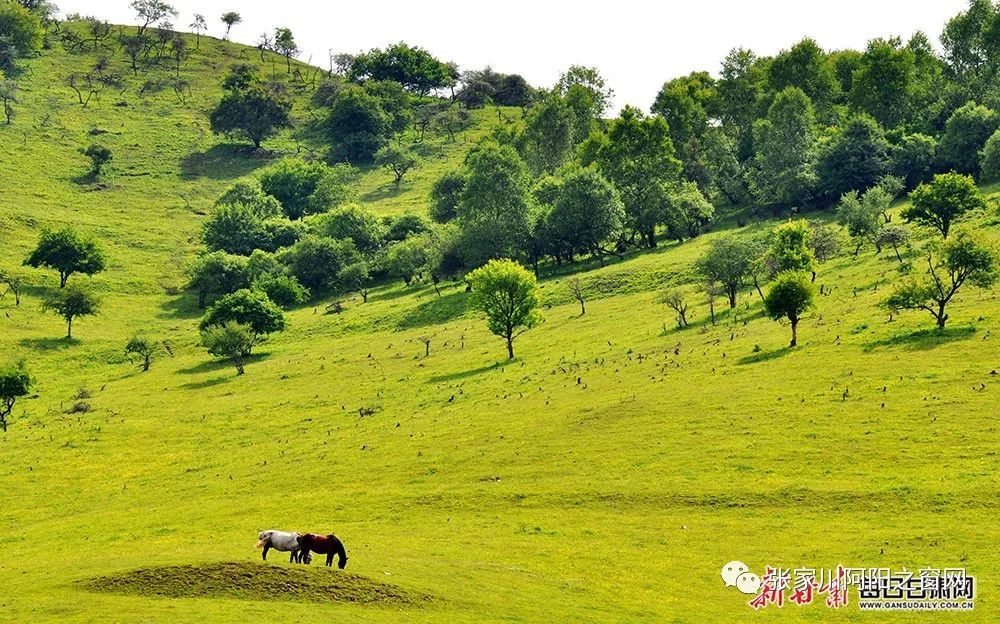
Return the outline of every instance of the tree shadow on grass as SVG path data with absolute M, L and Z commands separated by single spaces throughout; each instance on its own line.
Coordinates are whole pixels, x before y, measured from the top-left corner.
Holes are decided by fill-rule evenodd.
M 777 359 L 785 356 L 794 350 L 790 347 L 785 347 L 780 349 L 764 352 L 755 353 L 741 358 L 737 361 L 737 364 L 742 365 L 748 365 Z
M 517 360 L 499 362 L 469 370 L 435 376 L 428 379 L 428 383 L 445 383 L 460 380 L 503 367 Z
M 39 338 L 26 338 L 19 341 L 21 346 L 39 351 L 47 351 L 62 350 L 74 347 L 80 343 L 79 339 L 62 337 L 55 338 L 53 337 Z
M 180 168 L 184 179 L 196 179 L 205 177 L 213 179 L 233 179 L 245 176 L 266 165 L 274 158 L 269 154 L 262 156 L 256 155 L 251 146 L 236 144 L 217 144 L 207 150 L 200 152 L 194 152 L 181 159 Z
M 466 310 L 465 301 L 466 297 L 464 292 L 457 292 L 440 297 L 436 297 L 419 305 L 396 324 L 399 330 L 413 329 L 433 325 L 445 323 L 461 316 Z
M 977 331 L 975 327 L 969 326 L 958 326 L 960 327 L 932 328 L 924 329 L 896 335 L 868 343 L 864 347 L 867 352 L 880 347 L 904 347 L 909 349 L 918 350 L 932 349 L 948 343 L 972 338 Z
M 162 318 L 193 319 L 199 318 L 205 314 L 206 309 L 202 309 L 197 306 L 197 297 L 186 295 L 168 298 L 160 307 L 162 311 L 159 315 Z M 208 306 L 210 302 L 206 302 L 206 307 Z
M 382 200 L 392 199 L 398 197 L 410 189 L 411 185 L 405 180 L 397 185 L 393 180 L 378 188 L 363 194 L 360 199 L 365 202 L 376 202 Z
M 181 374 L 197 374 L 222 370 L 229 368 L 235 376 L 235 368 L 231 362 L 227 359 L 209 359 L 193 366 L 176 370 Z M 259 352 L 248 356 L 244 361 L 245 366 L 249 366 L 270 356 L 269 352 Z
M 207 388 L 226 383 L 232 380 L 235 376 L 235 369 L 233 375 L 221 376 L 198 382 L 190 382 L 181 385 L 181 388 L 189 390 L 195 390 Z

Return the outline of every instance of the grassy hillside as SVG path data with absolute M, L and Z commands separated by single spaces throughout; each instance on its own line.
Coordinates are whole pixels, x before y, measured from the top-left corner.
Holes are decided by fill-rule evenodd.
M 691 264 L 720 231 L 581 273 L 590 299 L 583 318 L 561 275 L 543 280 L 546 323 L 520 337 L 516 361 L 503 362 L 503 346 L 464 305 L 464 287 L 389 284 L 327 316 L 320 305 L 291 312 L 287 331 L 270 339 L 240 377 L 199 348 L 194 297 L 180 292 L 183 262 L 195 254 L 199 223 L 221 189 L 268 163 L 210 134 L 205 112 L 218 97 L 219 70 L 239 58 L 256 59 L 256 51 L 202 37 L 200 50 L 181 71 L 193 84 L 185 105 L 169 90 L 143 98 L 106 92 L 83 109 L 60 80 L 93 60 L 55 47 L 27 64 L 18 119 L 0 132 L 0 267 L 18 266 L 43 226 L 72 223 L 102 240 L 110 270 L 88 280 L 105 300 L 102 315 L 74 324 L 75 341 L 64 341 L 62 320 L 39 311 L 40 297 L 57 284 L 51 272 L 29 272 L 33 285 L 18 308 L 10 296 L 0 301 L 0 351 L 5 359 L 26 358 L 37 380 L 37 396 L 20 403 L 0 444 L 1 620 L 14 621 L 337 621 L 729 621 L 748 612 L 741 595 L 723 588 L 718 571 L 729 560 L 794 567 L 965 567 L 980 580 L 976 609 L 962 621 L 994 621 L 1000 615 L 998 541 L 997 427 L 1000 309 L 995 293 L 966 289 L 953 307 L 949 330 L 934 333 L 927 314 L 888 315 L 876 306 L 898 274 L 891 255 L 840 256 L 821 266 L 818 281 L 831 290 L 800 326 L 800 348 L 787 350 L 789 328 L 761 317 L 758 296 L 749 292 L 713 326 L 700 299 L 690 314 L 694 326 L 680 331 L 658 296 L 667 283 L 690 288 Z M 360 197 L 382 213 L 423 209 L 434 173 L 455 165 L 495 111 L 481 111 L 457 144 L 434 143 L 409 183 L 397 192 L 384 172 L 366 172 Z M 271 567 L 290 567 L 280 552 L 262 564 L 253 543 L 265 527 L 337 534 L 348 545 L 350 575 L 316 566 L 277 575 Z M 125 339 L 139 329 L 171 342 L 173 352 L 144 373 L 123 357 Z M 116 158 L 103 186 L 76 181 L 87 167 L 77 149 L 91 143 L 95 127 Z M 768 610 L 769 621 L 870 621 L 855 605 L 833 612 L 819 605 Z M 321 149 L 304 130 L 283 135 L 267 147 L 274 150 Z M 877 621 L 950 621 L 954 616 L 923 613 L 880 616 Z M 973 224 L 998 239 L 994 213 L 974 216 Z M 260 587 L 288 588 L 287 601 L 267 600 Z M 307 94 L 300 95 L 296 115 L 308 118 Z M 428 358 L 420 337 L 432 338 Z

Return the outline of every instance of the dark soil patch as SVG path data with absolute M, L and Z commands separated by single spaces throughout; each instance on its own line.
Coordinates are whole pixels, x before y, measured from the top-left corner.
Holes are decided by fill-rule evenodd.
M 176 598 L 200 597 L 257 600 L 336 602 L 390 606 L 419 606 L 433 601 L 432 597 L 344 571 L 322 568 L 288 567 L 259 563 L 222 562 L 218 563 L 147 568 L 84 580 L 79 583 L 87 589 L 98 592 Z

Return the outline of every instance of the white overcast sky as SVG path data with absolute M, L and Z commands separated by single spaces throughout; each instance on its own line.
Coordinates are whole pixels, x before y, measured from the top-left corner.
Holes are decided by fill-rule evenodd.
M 522 74 L 535 86 L 550 86 L 570 64 L 597 66 L 616 93 L 616 107 L 629 103 L 647 111 L 664 80 L 698 70 L 717 72 L 723 56 L 734 46 L 748 47 L 761 54 L 772 54 L 809 35 L 827 49 L 863 48 L 869 39 L 882 36 L 907 36 L 922 29 L 936 45 L 945 20 L 967 7 L 968 0 L 698 0 L 642 2 L 636 0 L 598 1 L 505 0 L 501 2 L 445 0 L 346 0 L 318 1 L 290 0 L 168 0 L 181 12 L 174 25 L 185 30 L 196 12 L 206 15 L 212 35 L 220 36 L 224 28 L 218 18 L 225 10 L 238 10 L 244 21 L 233 29 L 232 39 L 253 44 L 263 32 L 282 26 L 292 28 L 304 59 L 325 67 L 329 51 L 354 52 L 402 40 L 428 49 L 441 59 L 455 61 L 465 70 L 490 65 L 499 71 Z M 73 11 L 121 23 L 135 23 L 127 0 L 55 0 L 64 14 Z

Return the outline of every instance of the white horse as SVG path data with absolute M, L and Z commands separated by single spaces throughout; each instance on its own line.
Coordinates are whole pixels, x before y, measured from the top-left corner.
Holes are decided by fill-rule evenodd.
M 269 549 L 273 549 L 283 552 L 290 552 L 290 563 L 302 563 L 309 564 L 311 561 L 311 556 L 308 551 L 302 552 L 298 544 L 299 534 L 295 532 L 290 532 L 275 530 L 267 530 L 259 532 L 259 540 L 257 544 L 257 548 L 262 548 L 262 559 L 266 561 L 266 557 Z

